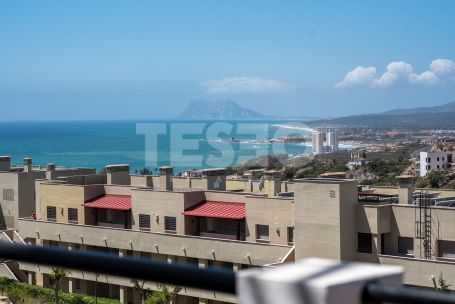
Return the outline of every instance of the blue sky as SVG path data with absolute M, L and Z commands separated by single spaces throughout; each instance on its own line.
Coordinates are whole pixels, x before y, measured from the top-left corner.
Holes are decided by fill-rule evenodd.
M 300 1 L 114 1 L 1 1 L 0 7 L 0 120 L 59 119 L 119 119 L 170 118 L 176 116 L 190 99 L 218 100 L 228 98 L 265 114 L 324 116 L 336 116 L 384 111 L 392 108 L 437 105 L 455 100 L 455 1 Z

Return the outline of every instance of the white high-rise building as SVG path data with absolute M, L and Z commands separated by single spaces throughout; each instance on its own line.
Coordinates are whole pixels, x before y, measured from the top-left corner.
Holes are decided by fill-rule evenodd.
M 338 142 L 337 135 L 335 130 L 330 130 L 332 131 L 327 132 L 327 134 L 323 131 L 314 131 L 312 134 L 312 144 L 313 154 L 320 154 L 334 152 L 338 151 Z M 324 138 L 326 138 L 325 142 L 324 143 Z
M 313 154 L 320 154 L 325 152 L 323 152 L 324 140 L 324 132 L 318 131 L 316 131 L 312 133 L 312 144 Z
M 336 130 L 332 130 L 327 133 L 327 142 L 328 150 L 331 152 L 336 152 L 338 149 L 338 142 Z

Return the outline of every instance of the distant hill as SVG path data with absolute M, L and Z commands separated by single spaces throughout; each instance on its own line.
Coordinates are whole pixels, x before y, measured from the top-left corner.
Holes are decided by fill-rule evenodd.
M 227 99 L 222 101 L 213 102 L 202 100 L 197 100 L 189 102 L 189 103 L 183 111 L 178 117 L 180 119 L 199 119 L 206 120 L 204 119 L 215 120 L 220 119 L 231 120 L 229 119 L 235 120 L 258 119 L 266 117 L 252 110 L 243 107 L 231 100 Z
M 395 109 L 384 112 L 383 113 L 383 114 L 390 115 L 405 115 L 410 114 L 429 113 L 433 113 L 450 112 L 455 111 L 455 101 L 448 103 L 439 106 L 427 107 L 422 107 L 406 109 Z
M 405 109 L 396 109 L 381 113 L 350 116 L 338 118 L 320 120 L 308 122 L 311 126 L 321 126 L 323 125 L 353 127 L 361 127 L 382 128 L 387 129 L 391 128 L 398 129 L 414 129 L 437 128 L 455 128 L 455 102 L 451 102 L 443 105 L 431 107 L 424 107 Z

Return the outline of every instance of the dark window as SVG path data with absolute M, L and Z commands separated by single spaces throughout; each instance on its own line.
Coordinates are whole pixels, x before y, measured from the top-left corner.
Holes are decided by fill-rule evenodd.
M 451 259 L 455 259 L 455 241 L 450 241 L 440 240 L 438 241 L 439 251 L 439 257 L 447 258 Z
M 441 166 L 437 165 L 437 169 L 441 168 L 439 167 Z
M 368 233 L 358 233 L 358 252 L 365 253 L 372 253 L 372 235 Z
M 47 206 L 47 220 L 50 221 L 56 221 L 56 207 L 51 206 Z
M 176 217 L 164 216 L 165 233 L 166 232 L 175 233 L 176 231 Z
M 73 223 L 78 223 L 78 209 L 74 208 L 68 208 L 68 222 Z
M 256 239 L 258 240 L 265 241 L 269 241 L 269 226 L 267 225 L 262 225 L 258 224 L 257 226 L 256 224 Z
M 414 238 L 408 237 L 398 237 L 398 253 L 400 254 L 409 255 L 413 255 L 414 248 L 413 239 Z
M 438 156 L 437 159 L 438 162 L 440 160 Z
M 442 157 L 442 161 L 446 160 L 444 159 L 446 158 Z
M 288 243 L 294 243 L 294 227 L 289 227 L 287 228 L 288 236 Z
M 139 229 L 142 230 L 150 231 L 151 226 L 150 221 L 150 215 L 143 214 L 139 214 Z

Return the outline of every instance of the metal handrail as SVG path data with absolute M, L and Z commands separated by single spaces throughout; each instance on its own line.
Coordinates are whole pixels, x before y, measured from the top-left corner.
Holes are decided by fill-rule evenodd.
M 215 268 L 202 268 L 186 264 L 170 264 L 149 259 L 144 259 L 132 257 L 121 257 L 117 255 L 91 251 L 69 250 L 58 248 L 29 245 L 11 244 L 0 240 L 0 258 L 4 258 L 36 264 L 62 267 L 92 272 L 147 281 L 160 282 L 168 284 L 221 292 L 232 294 L 236 294 L 236 272 Z M 401 285 L 394 285 L 372 282 L 367 282 L 363 291 L 362 300 L 367 303 L 379 303 L 383 302 L 394 303 L 411 303 L 418 304 L 422 303 L 449 304 L 455 304 L 455 295 L 453 294 L 412 288 Z

